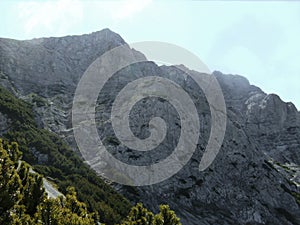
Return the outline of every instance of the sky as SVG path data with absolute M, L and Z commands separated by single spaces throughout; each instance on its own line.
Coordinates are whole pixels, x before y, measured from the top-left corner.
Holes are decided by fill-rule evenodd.
M 185 0 L 179 1 L 127 0 L 121 1 L 69 0 L 46 1 L 38 0 L 32 1 L 0 0 L 0 18 L 1 22 L 0 37 L 19 39 L 30 39 L 40 37 L 75 35 L 89 33 L 107 28 L 121 35 L 127 43 L 143 41 L 161 41 L 175 44 L 187 49 L 195 54 L 209 67 L 211 71 L 218 70 L 224 73 L 244 75 L 252 84 L 258 86 L 267 93 L 276 93 L 285 101 L 292 101 L 300 111 L 300 1 L 191 1 Z

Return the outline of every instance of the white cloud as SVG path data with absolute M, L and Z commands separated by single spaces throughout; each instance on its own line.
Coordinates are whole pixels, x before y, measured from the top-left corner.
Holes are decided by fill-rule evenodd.
M 119 20 L 122 19 L 129 18 L 140 12 L 149 5 L 152 1 L 153 0 L 126 0 L 119 3 L 117 8 L 116 8 L 112 14 L 113 19 Z
M 22 2 L 18 3 L 17 8 L 19 12 L 19 18 L 23 24 L 24 30 L 27 36 L 36 32 L 41 33 L 42 30 L 46 34 L 52 34 L 59 35 L 66 32 L 73 26 L 81 22 L 83 17 L 83 13 L 82 9 L 81 2 L 77 0 L 74 1 L 70 0 L 60 0 L 56 1 L 43 1 Z
M 82 24 L 87 22 L 94 27 L 98 25 L 99 28 L 107 27 L 127 19 L 131 19 L 138 14 L 142 12 L 145 8 L 149 6 L 152 0 L 134 0 L 112 1 L 93 1 L 85 0 L 87 1 L 75 0 L 61 0 L 51 1 L 34 1 L 20 2 L 16 4 L 16 7 L 18 15 L 19 23 L 22 27 L 27 38 L 52 35 L 56 36 L 60 36 L 69 34 L 76 30 L 76 27 L 86 27 Z M 86 18 L 91 18 L 91 21 L 86 21 Z

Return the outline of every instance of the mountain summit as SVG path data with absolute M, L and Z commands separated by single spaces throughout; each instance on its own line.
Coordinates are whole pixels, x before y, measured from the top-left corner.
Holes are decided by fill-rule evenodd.
M 170 79 L 180 85 L 192 98 L 199 111 L 199 116 L 201 123 L 201 136 L 195 152 L 190 161 L 176 175 L 158 184 L 142 187 L 131 187 L 115 184 L 110 184 L 133 203 L 141 201 L 154 212 L 159 204 L 167 203 L 181 219 L 181 223 L 190 225 L 213 224 L 300 224 L 300 114 L 292 103 L 285 103 L 275 94 L 266 94 L 259 88 L 250 84 L 246 78 L 236 75 L 226 75 L 216 71 L 212 75 L 218 80 L 223 92 L 227 108 L 227 127 L 224 141 L 218 155 L 210 167 L 203 172 L 199 172 L 198 167 L 210 133 L 211 115 L 206 98 L 202 90 L 192 80 L 184 79 L 183 71 L 174 66 L 159 66 L 152 62 L 143 62 L 126 67 L 119 71 L 106 83 L 97 100 L 96 120 L 99 136 L 114 157 L 135 165 L 151 162 L 156 162 L 168 156 L 177 144 L 180 133 L 180 120 L 178 114 L 167 101 L 150 97 L 137 103 L 129 116 L 132 132 L 142 140 L 149 136 L 149 120 L 155 115 L 163 118 L 168 126 L 166 137 L 161 146 L 144 155 L 140 152 L 130 149 L 118 142 L 109 121 L 111 108 L 115 98 L 126 84 L 136 79 L 148 76 L 157 76 Z M 36 120 L 39 126 L 57 134 L 62 138 L 79 154 L 72 129 L 71 117 L 72 103 L 76 87 L 81 77 L 91 63 L 104 53 L 118 46 L 126 44 L 119 35 L 106 29 L 86 35 L 36 39 L 23 41 L 8 39 L 0 39 L 0 84 L 20 98 L 32 104 Z M 9 131 L 9 120 L 0 109 L 0 122 L 2 134 Z M 36 163 L 42 165 L 47 163 L 46 156 L 36 159 Z M 41 102 L 36 101 L 37 97 Z

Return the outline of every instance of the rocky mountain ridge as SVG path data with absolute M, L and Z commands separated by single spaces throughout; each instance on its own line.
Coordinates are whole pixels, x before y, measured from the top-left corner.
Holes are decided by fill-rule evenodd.
M 252 85 L 243 77 L 235 75 L 225 75 L 220 72 L 212 73 L 220 83 L 226 102 L 228 122 L 224 142 L 216 159 L 208 169 L 200 173 L 198 168 L 201 157 L 205 148 L 210 129 L 210 112 L 205 96 L 192 80 L 184 80 L 182 71 L 173 66 L 158 66 L 151 62 L 144 62 L 121 69 L 99 94 L 96 120 L 99 134 L 116 158 L 122 158 L 135 165 L 149 159 L 156 161 L 167 156 L 176 143 L 179 134 L 178 115 L 168 103 L 149 98 L 139 103 L 130 115 L 133 131 L 139 138 L 147 137 L 148 131 L 147 122 L 154 112 L 170 124 L 167 139 L 148 159 L 114 141 L 115 137 L 108 122 L 109 111 L 115 96 L 122 87 L 134 79 L 151 75 L 165 77 L 174 81 L 186 90 L 193 99 L 199 111 L 199 117 L 202 122 L 201 135 L 197 148 L 190 162 L 177 174 L 168 180 L 155 185 L 143 187 L 130 187 L 113 184 L 116 189 L 134 202 L 141 201 L 153 211 L 160 203 L 168 203 L 185 224 L 300 224 L 300 168 L 300 113 L 292 103 L 285 103 L 275 94 L 266 95 L 261 89 Z M 72 132 L 71 113 L 73 96 L 79 79 L 90 64 L 108 50 L 127 43 L 118 35 L 107 29 L 87 35 L 52 38 L 45 38 L 23 41 L 0 39 L 0 84 L 21 98 L 33 103 L 37 122 L 41 126 L 60 135 L 73 147 L 74 151 L 78 151 Z M 0 113 L 0 134 L 9 130 L 9 119 Z

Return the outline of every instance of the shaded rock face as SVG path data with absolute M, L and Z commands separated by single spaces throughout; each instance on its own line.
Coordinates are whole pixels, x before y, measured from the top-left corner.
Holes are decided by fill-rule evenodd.
M 264 93 L 258 88 L 249 84 L 249 82 L 244 78 L 237 76 L 229 76 L 226 79 L 220 72 L 215 72 L 225 95 L 227 106 L 232 107 L 233 111 L 237 111 L 240 121 L 247 132 L 257 143 L 260 149 L 278 161 L 285 163 L 290 162 L 300 164 L 299 158 L 300 150 L 300 141 L 299 137 L 300 133 L 300 113 L 292 103 L 286 103 L 281 100 L 279 96 L 272 94 L 268 95 Z M 241 80 L 238 84 L 234 84 L 237 80 Z M 233 83 L 229 83 L 231 79 Z
M 114 184 L 115 187 L 133 202 L 141 201 L 149 208 L 156 211 L 159 204 L 168 203 L 185 224 L 300 224 L 299 188 L 300 142 L 300 114 L 292 103 L 283 103 L 277 95 L 267 95 L 257 87 L 250 85 L 246 79 L 240 76 L 226 75 L 215 71 L 213 75 L 218 80 L 223 91 L 227 107 L 227 128 L 224 141 L 217 157 L 211 166 L 203 172 L 199 172 L 198 167 L 210 133 L 210 110 L 203 92 L 191 79 L 185 79 L 184 72 L 173 66 L 158 66 L 150 61 L 133 65 L 119 71 L 104 87 L 97 98 L 96 119 L 99 135 L 109 151 L 117 158 L 131 164 L 138 165 L 156 162 L 168 156 L 176 146 L 180 132 L 180 120 L 176 112 L 169 103 L 159 98 L 146 98 L 137 103 L 130 114 L 130 126 L 134 134 L 141 139 L 149 136 L 148 124 L 153 115 L 162 117 L 168 126 L 167 138 L 150 154 L 142 154 L 120 144 L 116 138 L 110 123 L 110 109 L 117 94 L 127 83 L 138 78 L 152 75 L 168 78 L 180 85 L 192 98 L 198 110 L 201 126 L 199 142 L 192 158 L 177 174 L 167 180 L 155 185 L 143 187 L 130 187 Z M 71 118 L 72 99 L 77 83 L 86 69 L 95 59 L 108 50 L 125 43 L 120 36 L 106 29 L 89 35 L 38 39 L 27 41 L 0 39 L 0 83 L 25 100 L 33 103 L 37 121 L 39 125 L 59 134 L 77 151 L 72 131 Z M 0 114 L 1 128 L 6 127 L 9 122 Z
M 105 52 L 115 47 L 125 43 L 122 38 L 118 35 L 106 29 L 99 32 L 96 32 L 89 35 L 77 36 L 69 36 L 62 38 L 47 38 L 35 39 L 27 41 L 19 41 L 7 39 L 0 40 L 0 53 L 1 57 L 0 61 L 1 69 L 4 75 L 9 75 L 9 80 L 13 81 L 13 84 L 20 94 L 26 95 L 32 92 L 36 93 L 44 97 L 52 97 L 58 94 L 65 93 L 72 94 L 81 76 L 85 70 L 94 60 Z
M 3 115 L 0 111 L 0 135 L 4 134 L 5 133 L 9 130 L 9 128 L 11 125 L 11 121 L 4 113 Z
M 267 96 L 266 96 L 256 103 L 248 103 L 246 114 L 247 115 L 246 128 L 249 133 L 258 140 L 258 144 L 260 145 L 261 149 L 280 162 L 292 162 L 300 165 L 300 126 L 299 113 L 292 103 L 283 103 L 277 95 L 272 94 Z
M 88 35 L 76 36 L 69 36 L 62 38 L 42 38 L 25 41 L 21 41 L 9 39 L 0 39 L 0 79 L 1 85 L 27 101 L 32 102 L 35 106 L 34 108 L 39 125 L 59 134 L 64 138 L 76 149 L 71 128 L 71 111 L 73 96 L 79 79 L 87 68 L 94 60 L 107 51 L 120 45 L 125 44 L 124 40 L 117 34 L 112 32 L 108 28 Z M 33 100 L 31 93 L 34 93 L 44 100 L 44 105 L 38 105 Z

